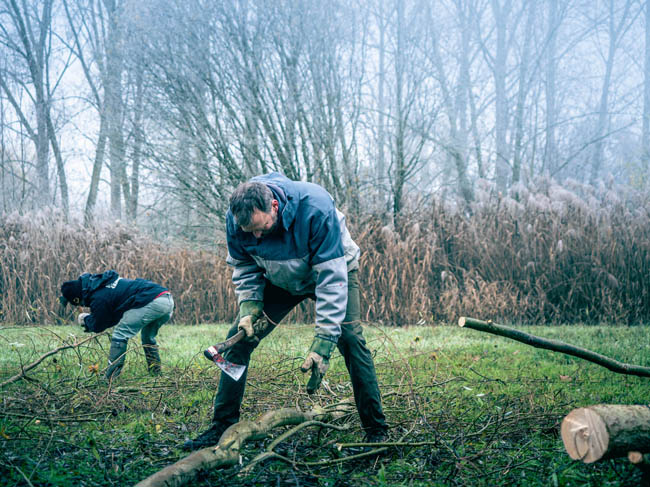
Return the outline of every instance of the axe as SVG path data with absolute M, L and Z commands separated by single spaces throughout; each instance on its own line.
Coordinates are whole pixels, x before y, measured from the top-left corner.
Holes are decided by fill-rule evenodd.
M 239 330 L 236 334 L 223 342 L 211 346 L 204 351 L 204 355 L 207 359 L 212 361 L 226 374 L 234 380 L 238 381 L 244 373 L 246 366 L 232 363 L 225 359 L 221 354 L 233 346 L 246 336 L 246 332 L 243 330 Z

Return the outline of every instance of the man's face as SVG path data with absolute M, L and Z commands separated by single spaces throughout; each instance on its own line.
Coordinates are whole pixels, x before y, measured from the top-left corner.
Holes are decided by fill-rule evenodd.
M 278 200 L 272 200 L 271 211 L 267 213 L 257 209 L 255 209 L 251 217 L 250 223 L 246 226 L 241 227 L 244 232 L 251 233 L 258 239 L 273 232 L 277 226 Z

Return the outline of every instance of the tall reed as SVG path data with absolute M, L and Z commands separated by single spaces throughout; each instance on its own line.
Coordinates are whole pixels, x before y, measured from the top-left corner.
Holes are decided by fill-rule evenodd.
M 603 186 L 596 188 L 569 181 L 562 187 L 551 181 L 540 181 L 535 192 L 518 186 L 507 195 L 498 194 L 488 183 L 479 183 L 475 203 L 464 211 L 436 202 L 406 218 L 402 228 L 394 229 L 379 223 L 379 218 L 367 217 L 351 225 L 352 234 L 362 249 L 360 276 L 363 321 L 399 325 L 454 321 L 461 315 L 518 323 L 635 323 L 650 322 L 650 201 L 645 193 L 627 191 L 625 200 L 618 198 L 616 188 Z M 175 322 L 188 323 L 231 321 L 238 311 L 223 244 L 210 251 L 164 245 L 122 225 L 101 229 L 85 229 L 77 225 L 67 225 L 54 213 L 46 211 L 26 216 L 8 215 L 0 216 L 0 320 L 16 324 L 55 322 L 59 287 L 62 281 L 75 278 L 81 273 L 114 269 L 127 278 L 143 277 L 171 288 L 177 305 Z M 313 304 L 301 305 L 288 319 L 310 322 L 314 319 Z

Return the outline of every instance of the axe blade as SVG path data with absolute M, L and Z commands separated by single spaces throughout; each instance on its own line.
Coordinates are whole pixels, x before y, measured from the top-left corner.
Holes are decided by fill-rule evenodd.
M 223 357 L 220 353 L 231 347 L 245 336 L 245 332 L 241 329 L 239 332 L 229 339 L 224 342 L 211 346 L 204 351 L 204 356 L 215 363 L 223 372 L 236 381 L 240 379 L 246 369 L 246 365 L 241 365 L 230 362 Z

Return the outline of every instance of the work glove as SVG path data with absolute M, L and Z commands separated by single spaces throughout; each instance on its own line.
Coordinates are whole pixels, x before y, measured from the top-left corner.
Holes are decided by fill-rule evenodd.
M 312 373 L 307 385 L 307 390 L 308 394 L 313 394 L 320 386 L 322 379 L 329 367 L 329 359 L 336 346 L 336 343 L 326 338 L 316 335 L 310 348 L 307 356 L 300 368 L 303 374 L 311 370 Z
M 260 340 L 255 334 L 260 332 L 266 326 L 260 323 L 260 326 L 255 326 L 259 319 L 263 313 L 263 301 L 245 301 L 240 304 L 240 308 L 238 329 L 246 331 L 246 336 L 248 340 L 256 343 Z
M 80 313 L 78 316 L 77 320 L 80 326 L 81 325 L 83 327 L 85 332 L 89 332 L 89 330 L 85 322 L 85 318 L 91 314 L 89 313 Z

